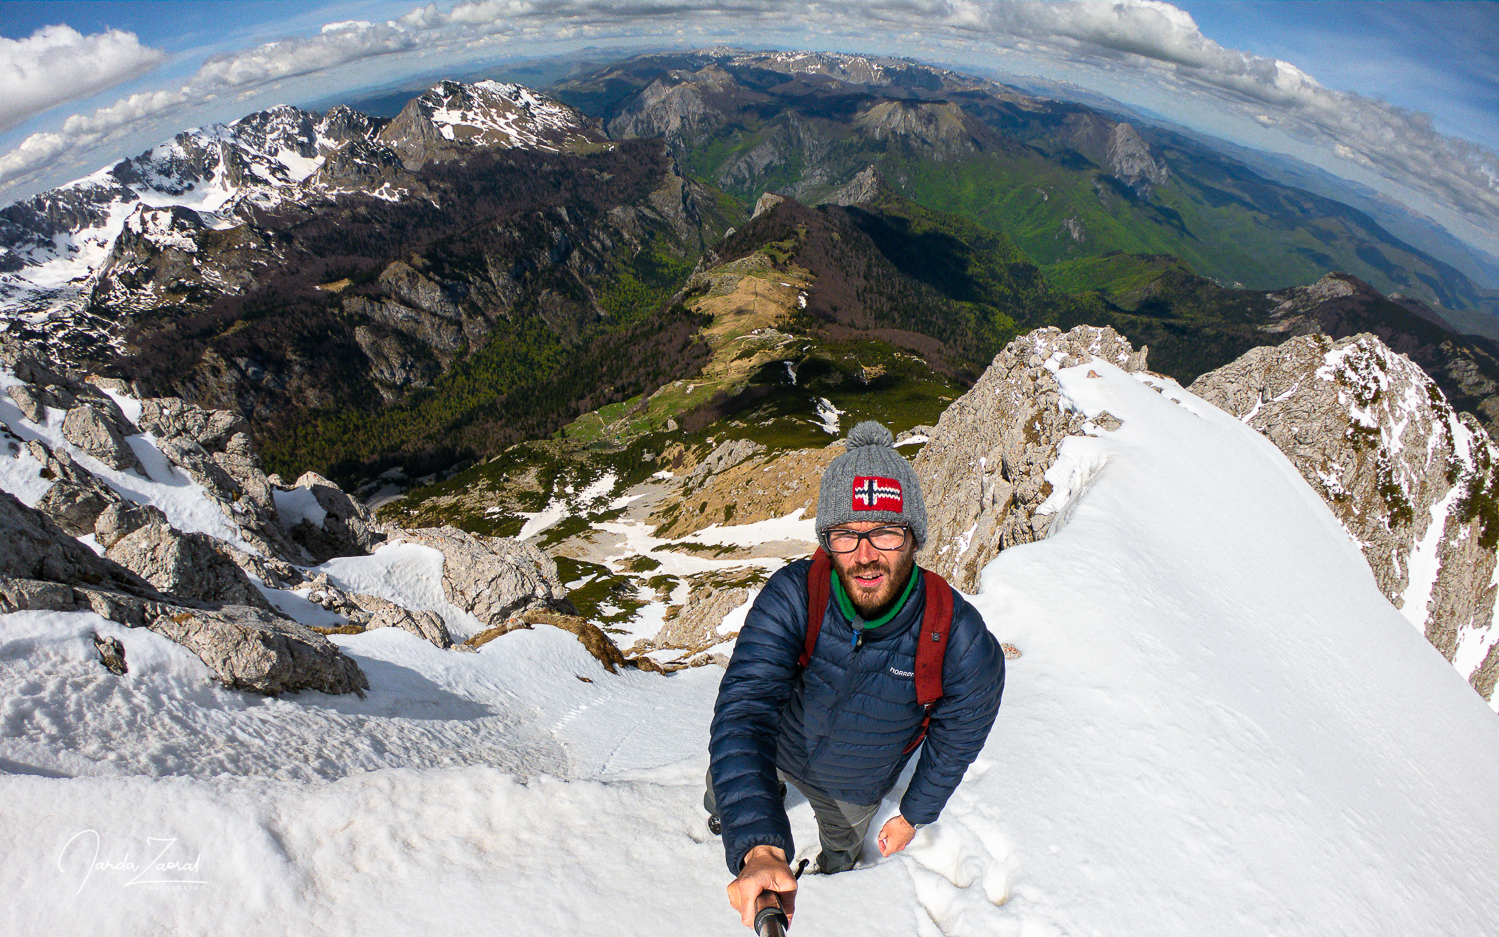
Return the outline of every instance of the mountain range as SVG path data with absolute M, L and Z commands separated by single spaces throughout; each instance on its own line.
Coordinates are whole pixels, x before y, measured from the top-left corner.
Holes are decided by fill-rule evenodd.
M 320 115 L 285 106 L 192 132 L 86 178 L 0 210 L 0 318 L 8 338 L 48 348 L 55 359 L 138 383 L 142 390 L 243 413 L 272 468 L 292 476 L 310 467 L 351 483 L 399 465 L 412 477 L 495 454 L 518 440 L 554 433 L 584 412 L 647 394 L 702 367 L 709 353 L 705 320 L 682 301 L 689 274 L 781 243 L 788 269 L 808 272 L 805 314 L 825 338 L 896 343 L 962 386 L 1012 337 L 1038 325 L 1109 324 L 1151 348 L 1155 365 L 1185 383 L 1255 347 L 1319 328 L 1337 337 L 1371 329 L 1428 369 L 1455 404 L 1492 424 L 1499 409 L 1499 344 L 1464 331 L 1491 331 L 1490 297 L 1455 270 L 1412 249 L 1352 208 L 1266 179 L 1195 141 L 1088 108 L 908 61 L 860 56 L 716 51 L 639 57 L 568 78 L 543 94 L 514 84 L 439 82 L 386 120 L 337 106 Z M 1303 292 L 1335 270 L 1340 287 Z M 716 403 L 720 416 L 746 401 Z

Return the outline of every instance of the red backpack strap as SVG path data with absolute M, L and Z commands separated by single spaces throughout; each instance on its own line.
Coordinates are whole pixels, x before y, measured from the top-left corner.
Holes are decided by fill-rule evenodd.
M 807 585 L 808 591 L 808 620 L 803 650 L 798 661 L 798 666 L 803 669 L 808 666 L 814 652 L 824 617 L 830 600 L 830 587 L 831 563 L 829 555 L 820 546 L 814 553 L 808 573 Z
M 929 726 L 932 709 L 943 694 L 942 675 L 945 653 L 953 617 L 953 605 L 951 588 L 941 576 L 934 572 L 923 570 L 925 590 L 925 607 L 915 657 L 914 678 L 917 701 L 925 710 L 919 733 L 904 751 L 911 752 L 923 741 Z

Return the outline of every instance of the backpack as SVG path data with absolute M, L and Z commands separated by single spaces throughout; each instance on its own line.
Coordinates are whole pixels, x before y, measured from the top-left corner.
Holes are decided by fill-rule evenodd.
M 915 657 L 914 678 L 918 703 L 925 708 L 919 732 L 902 754 L 911 752 L 924 740 L 935 704 L 942 696 L 942 670 L 948 638 L 953 617 L 952 590 L 941 576 L 929 570 L 919 570 L 925 578 L 926 600 Z M 831 558 L 820 546 L 814 553 L 808 575 L 808 624 L 803 650 L 797 662 L 803 671 L 810 663 L 830 599 Z

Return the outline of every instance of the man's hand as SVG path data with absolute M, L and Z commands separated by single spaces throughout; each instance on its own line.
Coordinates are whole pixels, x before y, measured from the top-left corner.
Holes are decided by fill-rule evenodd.
M 877 844 L 882 856 L 887 857 L 906 848 L 915 834 L 915 829 L 901 814 L 897 814 L 883 825 L 877 840 Z
M 789 922 L 793 914 L 798 883 L 787 862 L 784 851 L 777 847 L 763 845 L 752 848 L 746 856 L 738 878 L 727 887 L 730 904 L 741 913 L 743 925 L 752 928 L 755 915 L 758 911 L 775 903 L 777 899 Z

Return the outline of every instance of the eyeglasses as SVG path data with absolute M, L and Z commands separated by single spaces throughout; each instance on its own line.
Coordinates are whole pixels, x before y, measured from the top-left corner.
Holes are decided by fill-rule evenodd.
M 831 553 L 844 554 L 855 552 L 859 547 L 861 541 L 867 539 L 875 549 L 885 551 L 899 550 L 906 545 L 909 529 L 902 526 L 885 526 L 862 532 L 841 528 L 833 528 L 824 532 L 824 547 Z

